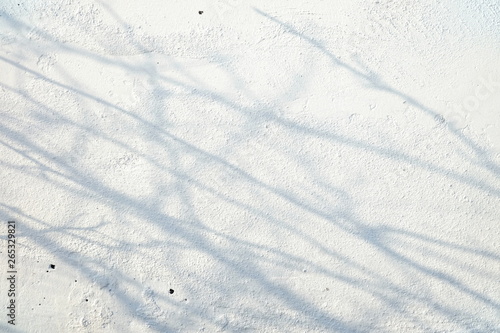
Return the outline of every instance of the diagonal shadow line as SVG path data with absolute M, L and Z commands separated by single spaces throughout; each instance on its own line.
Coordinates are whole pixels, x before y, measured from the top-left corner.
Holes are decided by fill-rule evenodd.
M 87 264 L 90 258 L 86 258 L 86 260 L 77 262 L 71 260 L 65 255 L 68 252 L 66 248 L 61 246 L 56 243 L 48 236 L 32 228 L 27 224 L 23 224 L 23 232 L 29 237 L 46 249 L 50 249 L 52 253 L 62 261 L 67 263 L 77 270 L 82 272 L 86 272 L 86 276 L 91 277 L 101 274 L 92 267 L 93 266 Z M 128 304 L 130 308 L 135 308 L 136 310 L 129 309 L 131 315 L 133 316 L 137 315 L 136 311 L 141 312 L 141 304 L 135 299 L 129 296 L 125 290 L 118 290 L 118 296 L 123 304 Z M 14 212 L 15 215 L 20 216 L 28 220 L 32 220 L 38 224 L 43 223 L 42 221 L 28 215 L 17 208 L 0 203 L 0 206 L 10 212 Z M 167 323 L 161 322 L 156 318 L 152 318 L 143 312 L 143 316 L 151 320 L 154 327 L 160 331 L 158 332 L 173 332 L 173 329 Z M 129 281 L 126 281 L 139 287 L 140 283 L 124 276 Z M 103 265 L 100 261 L 99 265 Z
M 150 123 L 149 125 L 151 126 L 155 126 L 155 125 Z M 187 143 L 188 145 L 190 144 L 186 142 L 182 142 L 185 144 Z M 208 154 L 206 152 L 202 151 L 203 153 Z M 145 120 L 140 119 L 143 121 Z M 100 100 L 99 103 L 101 103 Z M 87 97 L 87 96 L 86 95 L 86 97 Z M 213 157 L 213 156 L 212 155 L 212 157 Z M 225 162 L 225 161 L 224 160 L 224 162 Z M 226 163 L 227 163 L 227 162 L 226 161 Z M 229 165 L 230 165 L 230 164 L 229 163 Z M 232 165 L 231 164 L 231 166 L 232 166 Z M 236 168 L 236 167 L 235 166 L 235 168 Z M 239 169 L 238 168 L 238 170 L 239 170 Z
M 409 267 L 412 267 L 433 278 L 444 281 L 451 286 L 453 286 L 462 292 L 471 296 L 487 305 L 488 305 L 494 308 L 500 309 L 500 302 L 496 301 L 490 297 L 488 297 L 470 288 L 449 274 L 436 269 L 430 268 L 402 254 L 397 252 L 388 246 L 383 241 L 383 236 L 379 235 L 384 233 L 386 227 L 376 228 L 365 226 L 363 232 L 365 235 L 362 237 L 374 245 L 384 253 L 398 261 L 403 263 Z
M 380 155 L 390 159 L 402 161 L 442 175 L 487 192 L 500 198 L 500 189 L 489 184 L 483 181 L 470 176 L 462 175 L 416 157 L 401 152 L 397 152 L 390 149 L 369 145 L 364 142 L 333 134 L 329 132 L 312 129 L 278 117 L 268 112 L 265 117 L 293 130 L 299 130 L 304 133 L 310 135 L 336 141 L 353 147 L 368 151 L 372 151 Z M 22 70 L 30 73 L 50 83 L 68 90 L 101 104 L 117 110 L 152 129 L 197 152 L 202 154 L 242 173 L 244 173 L 219 157 L 204 151 L 182 139 L 178 138 L 167 132 L 163 128 L 144 119 L 133 113 L 113 104 L 110 102 L 80 90 L 56 81 L 0 55 L 0 60 L 8 63 Z M 243 109 L 223 97 L 210 91 L 208 96 L 217 100 L 235 109 Z M 207 96 L 202 90 L 197 93 L 203 96 Z M 246 112 L 251 110 L 243 108 Z
M 196 152 L 206 156 L 212 160 L 216 160 L 233 171 L 243 176 L 253 182 L 256 182 L 267 187 L 267 184 L 263 184 L 251 175 L 226 161 L 187 142 L 172 135 L 156 125 L 132 113 L 109 102 L 77 89 L 58 82 L 1 56 L 0 59 L 10 64 L 28 72 L 48 82 L 66 89 L 71 90 L 76 93 L 106 106 L 114 108 L 143 123 L 149 127 L 159 131 L 179 143 Z M 406 154 L 396 153 L 391 150 L 382 148 L 376 148 L 377 152 L 387 157 L 404 161 L 405 162 L 416 164 L 420 166 L 442 174 L 446 172 L 449 175 L 446 169 L 438 167 L 429 167 L 433 164 L 421 163 L 416 163 L 413 157 Z M 268 115 L 271 119 L 287 127 L 301 130 L 306 134 L 329 138 L 333 135 L 329 133 L 310 129 L 304 126 L 299 126 L 292 122 L 280 119 L 268 113 Z M 360 141 L 345 139 L 339 136 L 333 136 L 338 141 L 362 149 L 368 149 L 373 148 L 366 145 Z M 490 191 L 495 191 L 498 189 L 492 188 L 481 182 L 474 184 L 470 183 L 471 178 L 460 175 L 453 175 L 456 180 L 478 186 Z M 2 84 L 6 88 L 14 91 L 13 89 Z M 117 144 L 121 144 L 120 142 L 112 141 Z M 298 202 L 296 199 L 292 201 Z M 272 191 L 276 190 L 271 188 Z
M 324 213 L 320 211 L 318 211 L 311 207 L 307 205 L 303 204 L 297 199 L 293 197 L 286 195 L 285 198 L 296 205 L 306 210 L 311 212 L 324 218 L 330 219 L 332 215 L 327 215 Z M 274 189 L 265 184 L 261 183 L 260 185 L 268 188 L 268 190 L 272 192 L 276 192 L 276 189 Z M 137 206 L 137 202 L 130 202 L 131 205 Z M 118 194 L 116 193 L 111 193 L 113 194 L 108 194 L 114 197 Z M 258 180 L 254 179 L 254 181 L 260 182 Z M 68 178 L 68 180 L 72 180 L 72 178 Z M 96 188 L 95 186 L 91 186 L 92 188 Z M 131 206 L 128 203 L 127 206 Z M 332 254 L 331 252 L 330 255 Z
M 261 187 L 265 188 L 269 191 L 276 194 L 281 196 L 287 200 L 302 208 L 311 212 L 321 217 L 330 219 L 332 217 L 324 213 L 304 204 L 298 199 L 285 193 L 278 189 L 271 187 L 268 185 L 261 182 L 255 178 L 241 170 L 233 166 L 231 170 L 240 173 L 244 172 L 245 178 L 250 179 L 254 183 L 258 183 Z M 467 292 L 471 293 L 474 291 L 468 290 L 463 290 Z M 393 256 L 398 255 L 391 252 L 390 254 Z M 426 271 L 423 266 L 424 272 L 430 273 L 432 272 Z M 197 147 L 192 147 L 199 151 L 200 151 Z M 213 160 L 216 157 L 211 156 Z M 485 298 L 484 301 L 489 302 Z M 203 151 L 204 154 L 209 154 Z M 454 282 L 450 280 L 449 283 Z M 457 283 L 452 283 L 455 285 Z M 407 258 L 402 257 L 405 259 Z M 434 274 L 435 275 L 438 273 Z
M 358 70 L 342 61 L 328 50 L 322 43 L 298 31 L 292 26 L 262 11 L 257 8 L 253 7 L 254 11 L 272 21 L 286 28 L 287 32 L 304 40 L 320 51 L 329 58 L 334 64 L 347 70 L 356 76 L 367 81 L 378 90 L 387 92 L 405 99 L 410 104 L 419 109 L 436 119 L 441 119 L 442 117 L 438 112 L 424 105 L 413 97 L 382 82 L 380 77 L 366 74 Z M 500 166 L 489 158 L 487 152 L 466 136 L 456 128 L 452 128 L 451 131 L 454 135 L 474 150 L 474 151 L 483 161 L 485 165 L 491 172 L 500 177 Z
M 36 27 L 28 25 L 21 21 L 17 20 L 7 13 L 3 11 L 0 11 L 0 17 L 5 20 L 14 29 L 20 30 L 23 29 L 29 30 L 30 32 L 34 32 L 42 38 L 52 43 L 56 44 L 58 48 L 68 52 L 85 56 L 96 60 L 102 63 L 115 67 L 125 67 L 133 71 L 139 72 L 143 70 L 138 66 L 133 66 L 117 59 L 110 59 L 95 53 L 89 52 L 88 50 L 74 46 L 70 46 L 64 42 L 59 41 L 57 38 L 42 30 Z
M 355 328 L 334 318 L 330 315 L 292 292 L 286 287 L 277 285 L 271 281 L 265 272 L 261 272 L 257 266 L 251 264 L 243 266 L 227 255 L 212 246 L 206 239 L 182 226 L 182 224 L 178 224 L 175 231 L 183 238 L 191 241 L 200 250 L 208 254 L 227 266 L 233 268 L 235 272 L 239 272 L 241 275 L 251 277 L 257 281 L 270 293 L 275 295 L 284 301 L 293 309 L 304 314 L 314 314 L 320 320 L 320 324 L 326 329 L 331 329 L 334 327 L 344 332 L 355 332 Z M 161 226 L 164 229 L 171 233 L 173 230 L 165 225 L 153 221 L 160 219 L 173 219 L 165 215 L 160 212 L 152 211 L 142 203 L 131 199 L 119 193 L 112 193 L 116 197 L 120 198 L 115 200 L 120 202 L 127 200 L 127 206 L 133 208 L 135 214 Z M 37 235 L 32 238 L 40 244 L 54 244 L 47 237 L 40 233 L 30 229 L 30 234 Z M 17 213 L 26 218 L 33 219 L 16 209 Z
M 385 226 L 385 233 L 391 233 L 399 235 L 404 235 L 410 238 L 416 239 L 432 244 L 434 244 L 453 249 L 466 253 L 470 253 L 477 256 L 488 258 L 492 260 L 500 261 L 500 255 L 490 251 L 473 249 L 465 246 L 446 241 L 435 239 L 433 239 L 428 236 L 405 230 Z
M 300 202 L 301 201 L 297 199 L 282 192 L 282 196 L 299 207 L 317 215 L 323 218 L 331 219 L 331 215 L 326 214 Z M 399 260 L 408 261 L 407 258 L 395 252 L 388 248 L 383 244 L 375 242 L 374 244 L 392 256 Z M 124 200 L 129 203 L 125 206 L 131 206 L 136 207 L 140 210 L 144 210 L 147 208 L 142 209 L 138 206 L 142 206 L 142 204 L 134 201 L 131 201 L 124 197 L 120 194 L 114 192 L 112 193 L 108 193 L 107 196 L 116 197 L 117 195 L 123 197 L 118 201 L 123 202 Z M 425 273 L 440 277 L 457 286 L 457 281 L 450 279 L 446 276 L 442 276 L 439 272 L 432 271 L 427 268 L 422 266 L 421 270 Z M 253 182 L 259 182 L 261 187 L 262 186 L 266 188 L 271 192 L 273 192 L 279 196 L 279 190 L 273 188 L 266 184 L 262 183 L 258 179 L 253 178 Z M 475 295 L 480 299 L 489 303 L 492 301 L 483 297 L 481 299 L 481 295 L 476 295 L 474 291 L 458 285 L 464 292 Z M 99 188 L 102 190 L 104 185 L 100 184 L 95 185 L 97 186 L 89 186 L 92 188 Z M 101 190 L 97 192 L 103 194 Z M 360 226 L 363 229 L 367 229 L 362 226 Z M 72 172 L 75 177 L 77 175 Z M 68 178 L 68 180 L 72 180 L 72 178 Z M 76 177 L 79 179 L 82 177 Z M 355 224 L 359 224 L 356 221 Z M 114 191 L 109 189 L 107 190 Z M 72 170 L 76 172 L 76 170 Z M 75 181 L 78 179 L 74 179 Z M 87 181 L 88 184 L 88 178 Z
M 235 271 L 239 271 L 246 276 L 252 276 L 271 293 L 276 295 L 294 309 L 298 311 L 306 309 L 312 310 L 322 318 L 322 324 L 325 328 L 338 327 L 347 332 L 354 331 L 352 328 L 338 320 L 333 318 L 327 313 L 315 308 L 314 305 L 301 298 L 286 288 L 281 286 L 277 286 L 263 273 L 256 268 L 248 267 L 242 267 L 236 262 L 219 251 L 210 246 L 204 238 L 183 227 L 180 223 L 177 231 L 183 239 L 190 240 L 199 249 L 217 259 L 228 267 L 232 267 Z M 96 179 L 87 175 L 82 174 L 76 169 L 68 165 L 58 161 L 57 164 L 70 172 L 70 175 L 60 175 L 85 188 L 94 189 L 95 193 L 105 197 L 112 198 L 123 206 L 133 210 L 133 213 L 149 221 L 162 220 L 171 218 L 155 210 L 141 202 L 124 195 L 121 193 L 108 187 Z M 42 151 L 41 147 L 36 147 L 28 142 L 24 142 L 23 146 L 30 147 L 35 151 Z M 156 223 L 166 230 L 173 232 L 163 224 Z M 39 162 L 19 151 L 18 152 L 31 159 L 35 163 Z

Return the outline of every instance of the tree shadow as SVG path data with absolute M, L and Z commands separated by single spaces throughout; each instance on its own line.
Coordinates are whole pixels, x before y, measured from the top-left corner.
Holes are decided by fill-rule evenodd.
M 400 320 L 430 332 L 436 327 L 415 310 L 426 310 L 433 319 L 464 329 L 494 326 L 491 320 L 472 321 L 470 313 L 438 296 L 441 289 L 453 300 L 467 300 L 492 312 L 499 310 L 499 299 L 483 287 L 497 282 L 500 254 L 413 229 L 404 223 L 399 229 L 374 217 L 372 222 L 360 213 L 350 189 L 325 178 L 328 172 L 349 169 L 323 166 L 335 159 L 306 152 L 308 143 L 321 142 L 327 155 L 336 150 L 381 161 L 388 160 L 410 166 L 458 185 L 499 199 L 500 191 L 498 183 L 499 167 L 479 145 L 459 131 L 449 128 L 452 135 L 475 154 L 463 163 L 477 163 L 490 177 L 465 174 L 407 151 L 379 145 L 328 129 L 306 126 L 280 116 L 274 105 L 261 104 L 257 95 L 245 90 L 246 82 L 228 67 L 226 74 L 254 102 L 250 107 L 224 96 L 173 59 L 165 60 L 183 79 L 167 76 L 156 69 L 154 55 L 139 41 L 130 41 L 143 56 L 140 66 L 67 45 L 37 27 L 31 27 L 2 12 L 12 29 L 33 31 L 62 52 L 82 56 L 100 65 L 129 72 L 149 81 L 144 93 L 137 109 L 123 107 L 91 92 L 76 76 L 61 69 L 62 82 L 2 55 L 1 63 L 34 78 L 50 91 L 64 91 L 63 99 L 74 101 L 83 114 L 76 116 L 37 92 L 0 82 L 0 87 L 30 110 L 19 116 L 5 111 L 0 120 L 0 145 L 4 158 L 0 159 L 2 169 L 30 181 L 50 201 L 62 194 L 74 198 L 69 204 L 83 203 L 81 208 L 60 207 L 65 217 L 51 222 L 52 213 L 32 207 L 22 208 L 22 195 L 14 205 L 2 199 L 0 215 L 3 220 L 21 220 L 21 237 L 34 246 L 54 254 L 63 263 L 98 286 L 111 286 L 113 303 L 129 323 L 133 318 L 156 332 L 193 331 L 197 327 L 232 331 L 293 328 L 298 331 L 325 331 L 356 332 L 380 329 L 391 320 Z M 287 30 L 327 56 L 336 65 L 377 89 L 400 97 L 433 118 L 439 115 L 408 95 L 385 84 L 379 76 L 359 71 L 343 62 L 319 42 L 256 8 L 255 12 Z M 74 153 L 57 147 L 57 138 L 48 139 L 29 128 L 41 124 L 72 133 Z M 185 110 L 172 110 L 171 101 L 183 94 L 201 109 L 216 105 L 215 115 Z M 103 125 L 94 117 L 96 107 L 114 115 L 113 121 Z M 182 111 L 195 118 L 185 126 L 171 118 Z M 108 7 L 118 27 L 128 24 Z M 98 155 L 100 148 L 121 152 L 107 157 Z M 224 144 L 206 145 L 217 141 L 206 133 L 225 137 Z M 240 121 L 234 124 L 219 119 L 236 115 Z M 100 169 L 100 163 L 111 160 L 110 171 Z M 98 162 L 80 158 L 78 149 Z M 217 131 L 218 125 L 230 132 L 225 136 Z M 111 132 L 115 122 L 124 133 Z M 140 194 L 128 189 L 138 183 Z M 96 207 L 106 211 L 103 215 L 93 212 Z M 131 264 L 121 263 L 122 258 L 130 258 Z M 168 294 L 173 283 L 177 293 Z M 32 57 L 37 51 L 25 50 Z M 77 216 L 85 226 L 80 228 Z

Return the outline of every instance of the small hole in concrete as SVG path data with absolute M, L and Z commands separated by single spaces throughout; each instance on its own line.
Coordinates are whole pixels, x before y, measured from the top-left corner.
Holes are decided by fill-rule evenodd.
M 201 15 L 203 14 L 203 11 L 200 11 L 198 12 L 200 16 Z
M 170 294 L 173 294 L 174 292 L 173 288 L 172 290 L 171 288 L 169 291 Z

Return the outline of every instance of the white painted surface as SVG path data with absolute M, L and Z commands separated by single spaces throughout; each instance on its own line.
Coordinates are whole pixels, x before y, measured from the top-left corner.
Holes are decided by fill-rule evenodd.
M 165 1 L 46 1 L 3 1 L 0 6 L 0 219 L 18 221 L 19 304 L 16 330 L 2 318 L 0 329 L 23 332 L 500 332 L 500 23 L 498 1 L 401 1 Z M 6 242 L 2 240 L 0 252 L 6 263 Z M 1 296 L 7 288 L 2 277 Z

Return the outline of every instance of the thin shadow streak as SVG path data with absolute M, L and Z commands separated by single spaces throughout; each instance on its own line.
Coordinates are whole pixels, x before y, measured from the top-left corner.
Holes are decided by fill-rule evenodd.
M 379 75 L 369 74 L 364 73 L 354 68 L 341 60 L 333 54 L 320 42 L 298 31 L 290 25 L 281 21 L 254 7 L 254 11 L 272 21 L 286 28 L 287 32 L 304 40 L 320 51 L 330 59 L 335 65 L 343 68 L 360 78 L 367 81 L 372 86 L 376 89 L 387 92 L 400 97 L 407 101 L 410 104 L 423 111 L 435 119 L 442 119 L 442 116 L 436 111 L 426 106 L 411 96 L 390 86 L 383 82 Z M 472 149 L 487 169 L 498 177 L 500 177 L 500 166 L 491 160 L 488 153 L 456 128 L 451 128 L 451 132 L 458 138 Z

